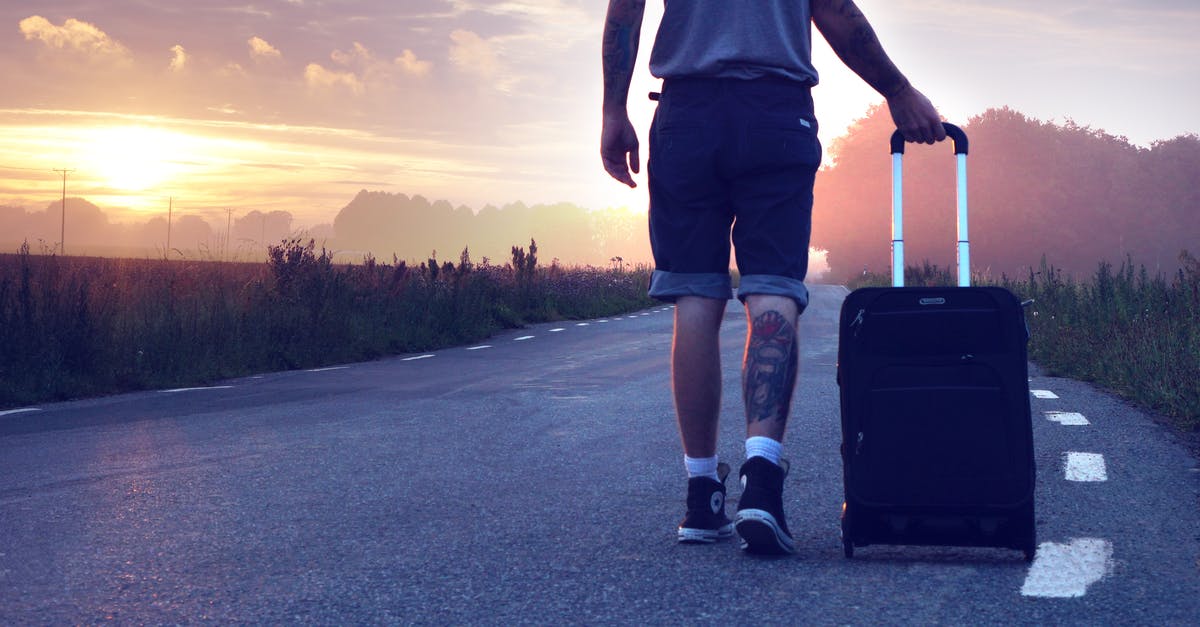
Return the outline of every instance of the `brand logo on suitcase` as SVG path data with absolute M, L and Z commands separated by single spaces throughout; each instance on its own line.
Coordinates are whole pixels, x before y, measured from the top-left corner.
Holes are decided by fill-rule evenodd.
M 946 305 L 946 299 L 942 297 L 936 297 L 934 298 L 923 298 L 919 299 L 919 304 L 924 306 L 933 305 Z

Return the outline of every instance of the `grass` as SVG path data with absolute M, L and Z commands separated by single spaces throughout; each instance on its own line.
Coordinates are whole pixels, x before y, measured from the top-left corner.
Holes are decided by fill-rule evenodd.
M 1183 266 L 1173 277 L 1150 276 L 1144 266 L 1136 267 L 1130 258 L 1118 268 L 1103 262 L 1089 282 L 1076 282 L 1043 261 L 1041 268 L 1022 281 L 1005 281 L 1005 286 L 1024 297 L 1036 300 L 1028 317 L 1033 335 L 1030 345 L 1031 358 L 1050 374 L 1093 382 L 1143 406 L 1170 417 L 1184 430 L 1195 432 L 1200 428 L 1200 263 L 1185 251 L 1180 257 Z
M 126 391 L 192 385 L 258 372 L 323 366 L 473 342 L 501 330 L 545 321 L 606 316 L 648 307 L 649 268 L 614 269 L 546 267 L 538 265 L 535 246 L 513 248 L 513 261 L 503 266 L 473 262 L 465 249 L 457 264 L 430 259 L 412 266 L 400 260 L 382 264 L 369 257 L 357 265 L 334 264 L 330 251 L 317 250 L 313 242 L 292 240 L 270 248 L 268 263 L 112 259 L 34 255 L 24 245 L 18 253 L 0 256 L 0 408 Z
M 1200 433 L 1200 262 L 1186 251 L 1180 254 L 1181 268 L 1172 276 L 1150 275 L 1144 266 L 1138 266 L 1129 258 L 1119 267 L 1103 262 L 1088 281 L 1077 281 L 1043 260 L 1039 269 L 1022 279 L 973 277 L 974 283 L 1004 286 L 1023 300 L 1035 300 L 1027 314 L 1032 336 L 1029 344 L 1030 358 L 1048 374 L 1093 382 L 1137 404 L 1164 415 L 1185 432 Z M 906 286 L 953 285 L 956 279 L 951 271 L 927 263 L 906 268 Z M 850 287 L 890 285 L 889 275 L 867 274 Z
M 412 266 L 404 262 L 380 263 L 370 256 L 357 265 L 334 264 L 330 252 L 316 249 L 314 243 L 292 240 L 270 248 L 268 263 L 110 259 L 31 255 L 27 247 L 0 260 L 0 408 L 116 392 L 198 384 L 258 372 L 323 366 L 473 342 L 501 330 L 538 322 L 606 316 L 647 307 L 648 268 L 569 268 L 538 265 L 536 243 L 512 249 L 512 260 L 504 266 L 472 262 L 466 249 L 456 263 L 431 259 Z M 1103 262 L 1089 281 L 1077 281 L 1045 262 L 1025 279 L 975 277 L 976 284 L 998 284 L 1035 303 L 1027 313 L 1032 333 L 1029 357 L 1049 374 L 1093 382 L 1172 419 L 1185 431 L 1200 431 L 1200 262 L 1184 251 L 1179 272 L 1172 276 L 1153 276 L 1129 259 L 1118 268 Z M 927 263 L 906 268 L 906 285 L 954 285 L 953 271 Z M 890 276 L 868 273 L 851 286 L 890 285 Z

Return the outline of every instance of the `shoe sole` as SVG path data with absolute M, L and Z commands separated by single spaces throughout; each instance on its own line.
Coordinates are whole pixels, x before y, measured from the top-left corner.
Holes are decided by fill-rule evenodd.
M 686 528 L 682 527 L 678 528 L 678 541 L 681 543 L 686 543 L 707 544 L 729 539 L 733 536 L 733 522 L 717 529 Z
M 789 555 L 795 552 L 794 541 L 783 531 L 773 515 L 763 510 L 753 509 L 737 511 L 735 522 L 736 531 L 740 538 L 740 548 L 751 553 L 767 555 Z

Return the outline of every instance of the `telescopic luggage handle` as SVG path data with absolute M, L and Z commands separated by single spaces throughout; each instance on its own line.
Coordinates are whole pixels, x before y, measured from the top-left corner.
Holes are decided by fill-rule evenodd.
M 958 241 L 957 254 L 958 286 L 965 287 L 970 285 L 970 274 L 967 195 L 966 176 L 966 158 L 968 151 L 968 138 L 960 128 L 952 124 L 943 123 L 948 137 L 952 139 L 957 163 L 957 225 Z M 902 159 L 905 148 L 905 139 L 898 129 L 892 135 L 890 140 L 893 166 L 893 187 L 892 208 L 893 212 L 892 233 L 892 275 L 894 287 L 904 287 L 904 239 L 903 234 Z

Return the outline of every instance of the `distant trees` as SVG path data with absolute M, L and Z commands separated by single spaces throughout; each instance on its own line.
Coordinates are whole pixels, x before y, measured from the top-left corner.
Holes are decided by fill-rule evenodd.
M 962 125 L 972 141 L 968 167 L 972 266 L 995 276 L 1018 273 L 1038 264 L 1043 254 L 1066 272 L 1088 276 L 1102 259 L 1118 264 L 1128 255 L 1154 269 L 1174 271 L 1180 250 L 1200 248 L 1200 193 L 1193 182 L 1200 173 L 1200 138 L 1191 135 L 1154 143 L 1149 149 L 1134 146 L 1125 138 L 1070 122 L 1059 124 L 1037 121 L 1005 107 L 987 111 Z M 886 147 L 893 128 L 886 109 L 877 106 L 830 147 L 835 165 L 825 168 L 816 180 L 813 245 L 828 250 L 833 278 L 843 280 L 864 270 L 887 272 L 890 265 L 890 170 Z M 954 165 L 949 146 L 910 146 L 905 155 L 905 251 L 911 264 L 924 259 L 948 267 L 955 262 Z
M 650 257 L 644 214 L 626 209 L 591 211 L 570 203 L 528 206 L 518 201 L 501 207 L 488 205 L 476 212 L 465 206 L 453 207 L 445 201 L 432 202 L 419 195 L 410 196 L 363 190 L 334 219 L 335 240 L 332 245 L 343 251 L 362 251 L 385 257 L 394 254 L 403 259 L 417 259 L 434 251 L 448 252 L 469 246 L 474 254 L 494 260 L 508 258 L 514 241 L 537 240 L 543 258 L 570 264 L 603 266 L 615 255 L 634 261 L 648 261 Z

